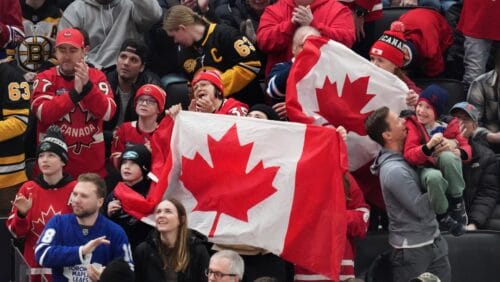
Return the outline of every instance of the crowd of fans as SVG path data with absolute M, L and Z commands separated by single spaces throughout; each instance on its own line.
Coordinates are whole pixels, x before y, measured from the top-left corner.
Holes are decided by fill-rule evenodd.
M 456 236 L 478 229 L 500 230 L 500 172 L 497 161 L 500 145 L 500 4 L 494 1 L 474 0 L 452 1 L 380 0 L 172 0 L 0 0 L 0 216 L 8 216 L 7 225 L 13 236 L 24 241 L 24 257 L 34 269 L 33 278 L 51 268 L 53 281 L 87 278 L 93 281 L 118 281 L 159 281 L 320 281 L 328 279 L 291 264 L 264 250 L 251 247 L 211 245 L 205 236 L 188 228 L 186 210 L 175 198 L 153 203 L 145 200 L 155 179 L 151 176 L 154 134 L 172 126 L 175 115 L 182 110 L 274 120 L 287 122 L 286 104 L 287 78 L 308 37 L 319 36 L 340 42 L 407 85 L 406 101 L 409 111 L 395 113 L 383 107 L 373 112 L 365 123 L 369 136 L 383 147 L 371 169 L 379 178 L 389 225 L 378 222 L 369 227 L 370 208 L 377 201 L 349 172 L 343 176 L 348 216 L 347 243 L 338 281 L 354 281 L 355 237 L 364 238 L 368 229 L 387 229 L 393 252 L 394 281 L 408 281 L 428 271 L 445 281 L 452 281 L 446 241 L 440 236 L 440 229 Z M 413 81 L 418 78 L 451 78 L 461 81 L 466 99 L 447 110 L 450 93 L 436 84 L 422 89 Z M 409 9 L 377 39 L 374 24 L 383 17 L 383 7 L 428 6 Z M 186 80 L 185 93 L 167 93 L 168 79 L 180 75 Z M 154 213 L 154 227 L 143 222 L 139 218 Z M 172 97 L 177 101 L 190 101 L 181 106 L 166 102 Z M 403 251 L 418 262 L 411 263 L 402 258 Z M 338 125 L 337 130 L 345 138 L 345 129 Z

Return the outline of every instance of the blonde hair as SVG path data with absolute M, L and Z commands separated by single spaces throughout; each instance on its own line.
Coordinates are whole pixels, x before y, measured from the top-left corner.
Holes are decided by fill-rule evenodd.
M 188 26 L 198 24 L 204 25 L 208 25 L 209 23 L 208 21 L 188 7 L 181 5 L 176 5 L 167 10 L 164 18 L 163 25 L 163 29 L 167 32 L 175 31 L 178 30 L 180 25 Z
M 168 199 L 164 201 L 169 201 L 176 207 L 178 215 L 179 224 L 177 236 L 175 243 L 173 248 L 168 248 L 165 244 L 161 243 L 161 239 L 159 237 L 159 253 L 163 263 L 163 270 L 171 269 L 177 272 L 185 272 L 187 268 L 189 261 L 189 250 L 188 239 L 189 232 L 187 226 L 187 218 L 186 211 L 183 205 L 178 201 L 174 199 Z

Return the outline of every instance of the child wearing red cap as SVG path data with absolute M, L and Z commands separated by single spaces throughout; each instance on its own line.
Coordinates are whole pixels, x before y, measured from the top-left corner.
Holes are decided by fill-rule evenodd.
M 134 100 L 135 106 L 135 110 L 138 116 L 138 120 L 124 123 L 121 125 L 114 131 L 111 152 L 111 160 L 115 167 L 118 168 L 118 161 L 121 154 L 128 145 L 141 144 L 148 144 L 156 128 L 157 130 L 159 118 L 163 113 L 166 101 L 166 92 L 159 86 L 152 84 L 145 84 L 137 90 Z
M 444 113 L 448 97 L 447 91 L 436 85 L 430 85 L 421 94 L 417 102 L 416 113 L 406 119 L 407 134 L 404 149 L 404 157 L 407 162 L 417 167 L 422 185 L 428 191 L 432 208 L 436 212 L 438 221 L 442 227 L 457 237 L 464 233 L 467 220 L 463 198 L 463 192 L 465 184 L 462 172 L 462 161 L 469 161 L 472 155 L 471 148 L 466 138 L 461 135 L 458 120 L 454 117 L 448 124 L 438 118 Z

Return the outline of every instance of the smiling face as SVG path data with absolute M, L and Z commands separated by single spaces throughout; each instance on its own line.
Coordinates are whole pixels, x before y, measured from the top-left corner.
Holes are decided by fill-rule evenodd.
M 179 214 L 177 209 L 175 205 L 171 202 L 167 200 L 163 200 L 165 201 L 160 202 L 157 207 L 155 211 L 155 217 L 156 229 L 161 233 L 167 233 L 174 232 L 178 231 L 179 227 L 181 224 L 181 219 L 179 218 Z
M 421 100 L 417 103 L 416 110 L 416 116 L 418 121 L 422 124 L 426 126 L 428 125 L 432 126 L 436 120 L 436 116 L 434 110 L 434 108 L 427 102 L 423 100 Z

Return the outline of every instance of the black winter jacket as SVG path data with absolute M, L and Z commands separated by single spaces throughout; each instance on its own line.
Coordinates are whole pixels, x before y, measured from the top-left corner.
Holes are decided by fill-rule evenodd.
M 140 282 L 149 282 L 166 281 L 165 272 L 163 269 L 163 263 L 158 251 L 158 245 L 160 241 L 158 232 L 153 230 L 149 235 L 146 241 L 142 243 L 136 248 L 134 253 L 135 275 L 135 281 Z M 188 239 L 189 252 L 189 262 L 186 271 L 181 273 L 177 273 L 177 282 L 203 282 L 208 280 L 205 274 L 205 270 L 208 268 L 209 260 L 209 256 L 207 248 L 207 240 L 203 235 L 191 229 Z

